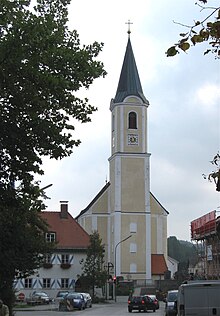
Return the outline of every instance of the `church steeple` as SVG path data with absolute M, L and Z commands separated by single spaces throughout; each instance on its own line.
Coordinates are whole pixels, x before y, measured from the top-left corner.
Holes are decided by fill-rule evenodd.
M 133 52 L 130 39 L 130 32 L 129 34 L 128 41 L 125 54 L 121 72 L 117 90 L 115 97 L 112 101 L 114 102 L 112 103 L 118 103 L 123 102 L 124 99 L 128 96 L 132 95 L 140 97 L 143 102 L 147 104 L 149 104 L 148 100 L 144 96 L 137 68 Z

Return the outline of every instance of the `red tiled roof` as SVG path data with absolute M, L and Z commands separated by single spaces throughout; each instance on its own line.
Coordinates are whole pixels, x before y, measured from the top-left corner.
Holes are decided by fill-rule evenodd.
M 162 275 L 168 270 L 166 262 L 163 254 L 152 254 L 151 257 L 151 269 L 152 275 Z
M 56 240 L 58 243 L 58 248 L 65 248 L 71 249 L 69 248 L 78 249 L 83 249 L 87 248 L 90 242 L 90 237 L 87 233 L 75 220 L 68 212 L 67 214 L 67 218 L 61 218 L 60 216 L 61 212 L 57 212 L 43 211 L 41 214 L 42 218 L 48 223 L 50 232 L 56 232 Z

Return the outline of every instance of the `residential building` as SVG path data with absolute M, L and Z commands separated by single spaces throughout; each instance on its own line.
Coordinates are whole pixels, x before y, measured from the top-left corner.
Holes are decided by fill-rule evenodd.
M 172 258 L 168 256 L 167 259 L 168 272 L 169 271 L 170 271 L 170 275 L 171 279 L 173 279 L 175 275 L 175 274 L 178 270 L 178 266 L 179 262 L 173 258 Z
M 68 203 L 65 201 L 61 201 L 60 208 L 60 212 L 44 211 L 41 214 L 42 218 L 48 223 L 48 232 L 45 237 L 48 242 L 56 242 L 57 246 L 52 254 L 47 256 L 43 267 L 37 270 L 35 274 L 25 279 L 18 279 L 15 283 L 15 288 L 18 294 L 22 292 L 27 299 L 33 291 L 44 291 L 52 298 L 54 298 L 59 290 L 75 290 L 75 283 L 78 277 L 82 272 L 82 260 L 86 258 L 86 253 L 90 240 L 88 233 L 78 224 L 68 211 Z
M 149 102 L 143 92 L 130 39 L 130 31 L 129 36 L 116 94 L 110 103 L 111 119 L 111 155 L 109 159 L 109 169 L 110 179 L 89 204 L 76 218 L 79 224 L 90 234 L 94 231 L 98 231 L 105 246 L 106 264 L 112 264 L 115 275 L 134 280 L 139 284 L 152 284 L 154 280 L 164 279 L 164 274 L 167 270 L 167 220 L 168 212 L 150 191 L 150 154 L 148 150 L 148 112 Z

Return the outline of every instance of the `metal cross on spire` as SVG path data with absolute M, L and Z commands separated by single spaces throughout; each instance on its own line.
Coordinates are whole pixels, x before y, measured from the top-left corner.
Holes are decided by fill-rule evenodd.
M 131 30 L 130 29 L 130 25 L 134 23 L 130 22 L 130 20 L 127 20 L 129 21 L 124 24 L 128 24 L 128 31 L 127 31 L 129 38 L 130 36 Z

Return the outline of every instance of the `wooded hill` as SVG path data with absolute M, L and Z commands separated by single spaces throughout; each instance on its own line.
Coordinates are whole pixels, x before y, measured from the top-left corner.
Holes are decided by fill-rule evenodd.
M 173 258 L 179 262 L 178 271 L 177 275 L 184 277 L 188 274 L 188 270 L 189 266 L 190 265 L 194 266 L 198 261 L 198 250 L 196 246 L 196 245 L 191 242 L 187 241 L 179 240 L 174 236 L 170 236 L 167 241 L 168 245 L 168 257 L 169 255 L 172 259 Z

